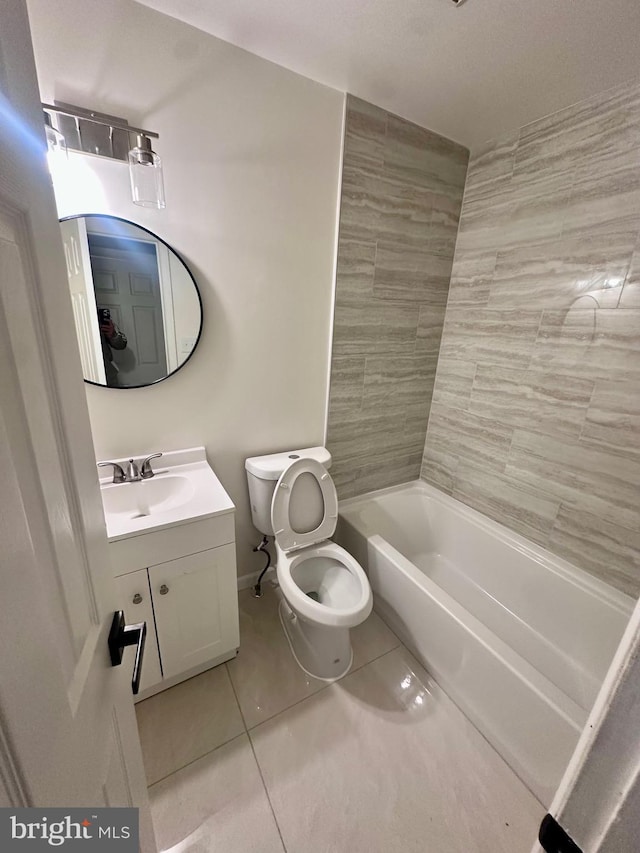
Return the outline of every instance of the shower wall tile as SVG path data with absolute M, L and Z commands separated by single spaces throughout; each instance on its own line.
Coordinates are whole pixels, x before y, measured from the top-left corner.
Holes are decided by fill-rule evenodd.
M 422 478 L 633 596 L 640 594 L 640 141 L 640 84 L 617 88 L 521 128 L 519 132 L 485 144 L 471 154 L 421 472 Z
M 456 454 L 483 469 L 499 473 L 503 472 L 513 436 L 513 429 L 492 418 L 479 416 L 469 411 L 455 409 L 434 401 L 431 407 L 429 422 L 430 439 L 436 447 L 442 450 L 448 446 L 450 433 L 456 432 Z
M 640 531 L 629 529 L 622 531 L 618 525 L 586 511 L 581 507 L 572 507 L 562 504 L 546 547 L 634 598 L 638 597 L 638 578 L 640 574 Z
M 486 515 L 493 517 L 499 514 L 510 528 L 538 544 L 543 544 L 551 531 L 561 502 L 542 492 L 501 475 L 497 476 L 469 464 L 463 466 L 456 477 L 452 492 L 454 497 Z
M 540 311 L 516 310 L 501 311 L 486 309 L 457 308 L 452 305 L 447 308 L 440 352 L 442 358 L 482 363 L 500 364 L 507 366 L 527 367 L 531 360 L 535 347 L 542 315 Z
M 640 458 L 640 381 L 619 381 L 603 380 L 595 383 L 595 387 L 580 439 L 621 454 L 626 457 Z
M 421 304 L 419 311 L 415 351 L 421 353 L 437 356 L 439 352 L 446 309 L 445 305 Z
M 630 266 L 623 288 L 619 304 L 620 308 L 633 308 L 640 309 L 640 245 L 636 244 L 635 250 L 631 260 Z
M 346 123 L 327 445 L 333 456 L 332 475 L 341 498 L 415 479 L 419 476 L 447 300 L 468 157 L 466 148 L 348 95 Z
M 573 377 L 528 370 L 509 368 L 494 364 L 479 364 L 475 373 L 468 408 L 472 413 L 493 419 L 514 428 L 530 429 L 534 427 L 552 435 L 557 433 L 576 437 L 580 436 L 594 388 L 594 382 Z
M 433 401 L 455 408 L 465 410 L 469 408 L 471 392 L 477 368 L 476 362 L 455 358 L 448 358 L 440 353 L 433 393 Z
M 453 256 L 442 256 L 415 248 L 408 249 L 406 246 L 379 241 L 377 247 L 374 281 L 374 295 L 379 299 L 411 301 L 429 305 L 446 306 Z

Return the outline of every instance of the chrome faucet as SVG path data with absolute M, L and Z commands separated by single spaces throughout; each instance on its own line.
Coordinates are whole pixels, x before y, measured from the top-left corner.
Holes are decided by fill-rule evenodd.
M 155 474 L 150 464 L 150 460 L 161 457 L 163 453 L 155 453 L 146 458 L 139 464 L 135 462 L 133 458 L 130 458 L 125 471 L 120 464 L 115 462 L 102 462 L 98 463 L 98 467 L 109 466 L 113 466 L 113 483 L 129 483 L 152 478 Z

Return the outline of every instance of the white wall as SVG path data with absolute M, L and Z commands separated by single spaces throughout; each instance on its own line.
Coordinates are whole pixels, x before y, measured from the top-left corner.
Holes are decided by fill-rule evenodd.
M 238 574 L 260 569 L 263 560 L 250 552 L 258 537 L 251 524 L 243 462 L 247 455 L 322 443 L 325 419 L 343 95 L 128 0 L 28 0 L 42 98 L 63 100 L 126 117 L 161 134 L 156 147 L 164 162 L 167 209 L 154 212 L 131 204 L 126 164 L 91 157 L 73 158 L 67 168 L 82 160 L 83 175 L 57 187 L 60 216 L 78 213 L 111 213 L 134 221 L 152 230 L 178 250 L 192 269 L 202 293 L 205 314 L 203 338 L 186 368 L 158 386 L 136 390 L 86 388 L 97 457 L 104 458 L 205 444 L 210 462 L 237 505 Z

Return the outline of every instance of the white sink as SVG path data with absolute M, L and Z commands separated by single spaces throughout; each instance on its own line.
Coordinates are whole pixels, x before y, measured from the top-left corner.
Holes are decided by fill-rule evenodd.
M 169 452 L 152 462 L 155 474 L 149 479 L 130 483 L 114 484 L 111 476 L 104 477 L 105 468 L 99 468 L 102 499 L 109 541 L 113 541 L 234 511 L 234 505 L 207 462 L 204 447 L 186 450 Z M 115 459 L 122 467 L 126 468 L 127 459 Z M 139 454 L 136 459 L 144 458 L 144 454 Z

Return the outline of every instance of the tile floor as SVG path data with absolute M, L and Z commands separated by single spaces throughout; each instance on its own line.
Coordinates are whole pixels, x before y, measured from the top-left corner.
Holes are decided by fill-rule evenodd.
M 432 853 L 530 853 L 544 809 L 375 613 L 352 633 L 355 665 L 345 679 L 330 685 L 305 675 L 293 660 L 277 616 L 277 591 L 267 585 L 262 599 L 254 599 L 248 589 L 240 593 L 241 653 L 236 659 L 138 704 L 137 712 L 159 850 L 174 853 L 393 853 L 400 851 Z

